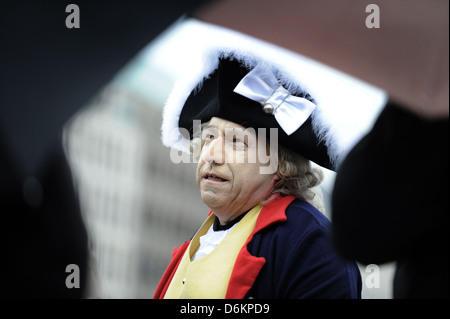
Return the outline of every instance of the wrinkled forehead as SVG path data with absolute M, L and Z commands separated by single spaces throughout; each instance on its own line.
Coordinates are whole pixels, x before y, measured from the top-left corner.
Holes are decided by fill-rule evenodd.
M 247 128 L 241 125 L 234 122 L 222 119 L 223 118 L 213 117 L 209 122 L 205 123 L 202 128 L 202 135 L 213 133 L 221 135 L 228 136 L 251 137 L 257 140 L 257 135 L 258 137 L 257 131 L 253 128 Z
M 226 129 L 224 128 L 237 129 L 242 129 L 242 130 L 246 129 L 245 127 L 241 125 L 234 122 L 217 117 L 212 117 L 205 127 L 206 128 L 215 128 L 221 130 Z

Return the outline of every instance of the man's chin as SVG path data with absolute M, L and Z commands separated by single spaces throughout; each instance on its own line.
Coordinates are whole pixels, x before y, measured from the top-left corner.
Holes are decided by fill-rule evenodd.
M 201 198 L 204 203 L 211 209 L 213 210 L 213 208 L 220 207 L 224 204 L 229 203 L 228 196 L 223 196 L 225 195 L 218 194 L 209 190 L 207 191 L 202 191 L 201 194 Z

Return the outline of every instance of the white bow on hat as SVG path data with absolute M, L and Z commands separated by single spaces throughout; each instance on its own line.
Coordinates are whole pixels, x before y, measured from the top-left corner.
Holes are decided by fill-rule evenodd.
M 260 103 L 263 107 L 264 112 L 274 115 L 278 123 L 288 136 L 294 133 L 308 118 L 314 110 L 317 105 L 306 99 L 292 95 L 280 84 L 275 76 L 272 72 L 261 66 L 258 65 L 244 77 L 235 88 L 234 92 Z

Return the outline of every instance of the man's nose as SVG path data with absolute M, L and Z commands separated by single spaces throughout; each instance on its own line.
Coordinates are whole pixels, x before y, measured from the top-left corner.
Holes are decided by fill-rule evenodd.
M 214 140 L 213 140 L 206 148 L 203 153 L 202 158 L 203 156 L 203 161 L 211 163 L 212 161 L 216 164 L 220 165 L 224 163 L 224 145 L 223 140 L 222 138 L 218 138 Z

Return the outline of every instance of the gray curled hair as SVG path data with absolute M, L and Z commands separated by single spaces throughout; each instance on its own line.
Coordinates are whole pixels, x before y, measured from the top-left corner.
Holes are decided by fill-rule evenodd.
M 276 173 L 279 178 L 276 182 L 271 195 L 277 194 L 281 196 L 285 196 L 292 195 L 307 201 L 313 201 L 315 198 L 317 193 L 314 188 L 316 188 L 323 180 L 323 172 L 319 169 L 313 168 L 310 161 L 304 157 L 280 145 L 278 147 L 278 167 Z

